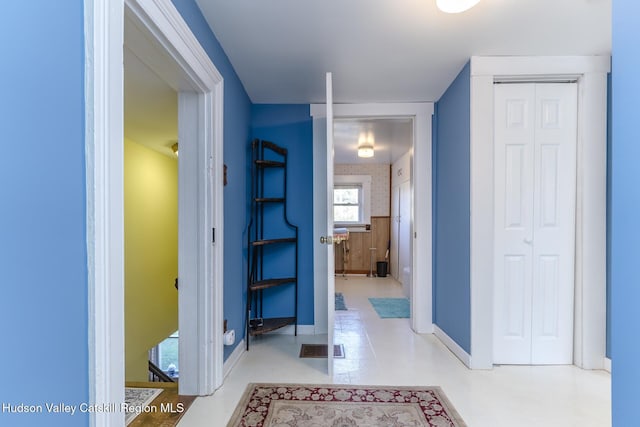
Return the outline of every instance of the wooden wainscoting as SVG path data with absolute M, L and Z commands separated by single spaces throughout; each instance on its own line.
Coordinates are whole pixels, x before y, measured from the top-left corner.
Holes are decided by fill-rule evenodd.
M 383 217 L 371 217 L 371 227 L 370 231 L 364 232 L 350 232 L 348 241 L 336 245 L 335 252 L 335 270 L 336 274 L 365 274 L 370 272 L 370 248 L 376 248 L 375 261 L 384 261 L 387 248 L 390 236 L 390 217 L 385 216 Z M 376 270 L 376 266 L 374 263 L 373 267 L 374 273 Z M 346 255 L 344 249 L 346 244 Z

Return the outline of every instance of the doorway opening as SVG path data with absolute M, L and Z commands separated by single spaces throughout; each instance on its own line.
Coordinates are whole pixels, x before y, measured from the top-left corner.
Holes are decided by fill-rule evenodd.
M 336 372 L 342 374 L 349 370 L 351 361 L 360 357 L 367 351 L 370 336 L 379 333 L 380 329 L 410 327 L 410 311 L 412 258 L 411 237 L 412 178 L 411 167 L 414 122 L 412 117 L 360 117 L 356 118 L 335 118 L 334 123 L 333 206 L 335 234 L 343 236 L 335 246 L 335 299 L 345 303 L 334 313 L 334 343 L 344 345 L 346 360 L 333 360 Z
M 433 113 L 433 103 L 415 104 L 336 104 L 333 109 L 336 119 L 356 120 L 361 119 L 411 119 L 412 125 L 411 157 L 410 162 L 413 171 L 411 189 L 411 234 L 410 252 L 412 269 L 410 275 L 411 326 L 414 331 L 420 333 L 433 333 L 431 301 L 431 140 L 431 117 Z M 323 127 L 326 115 L 325 104 L 315 104 L 310 107 L 314 123 L 314 176 L 318 179 L 314 180 L 314 234 L 321 236 L 326 223 L 321 212 L 326 212 L 327 199 L 325 195 L 328 190 L 322 186 L 323 178 L 327 173 L 327 165 L 330 160 L 323 153 L 326 149 Z M 326 296 L 326 286 L 327 262 L 317 255 L 314 265 L 315 286 L 315 327 L 317 332 L 327 331 L 327 318 L 323 314 L 331 301 Z M 383 243 L 384 250 L 380 259 L 385 260 L 386 250 Z M 316 253 L 323 254 L 322 246 L 318 246 Z M 371 258 L 367 252 L 367 261 Z M 405 153 L 398 153 L 398 158 Z
M 334 123 L 334 227 L 349 231 L 348 238 L 336 246 L 335 270 L 347 274 L 364 274 L 377 277 L 379 262 L 381 273 L 387 273 L 407 286 L 406 296 L 409 297 L 408 280 L 403 280 L 403 274 L 412 269 L 410 238 L 412 196 L 411 191 L 411 163 L 413 143 L 413 119 L 409 117 L 381 118 L 337 118 Z M 362 157 L 359 153 L 363 139 L 372 151 L 371 157 Z
M 130 49 L 129 45 L 136 45 L 137 32 L 127 29 L 131 23 L 128 19 L 125 23 L 124 58 L 124 213 L 125 379 L 127 383 L 152 381 L 160 377 L 151 373 L 159 368 L 174 379 L 178 358 L 177 338 L 172 339 L 175 357 L 171 363 L 159 366 L 158 352 L 151 351 L 178 329 L 178 290 L 176 284 L 178 269 L 178 93 Z M 167 365 L 173 365 L 172 374 L 168 374 Z
M 222 77 L 170 0 L 141 1 L 109 2 L 88 1 L 86 22 L 87 64 L 86 80 L 87 92 L 87 220 L 90 332 L 90 403 L 120 402 L 124 400 L 124 297 L 123 150 L 123 126 L 123 49 L 125 37 L 129 49 L 178 93 L 178 138 L 180 142 L 178 177 L 179 198 L 178 203 L 178 275 L 180 280 L 178 325 L 181 332 L 179 346 L 181 368 L 179 390 L 181 394 L 208 395 L 221 385 L 223 378 L 223 316 L 222 312 L 223 266 L 223 203 L 222 118 L 223 114 Z M 91 423 L 97 426 L 123 426 L 124 418 L 122 413 L 93 413 Z M 211 240 L 212 229 L 216 229 L 215 242 Z
M 327 123 L 332 123 L 333 115 L 338 119 L 377 118 L 412 118 L 413 127 L 412 168 L 414 172 L 412 189 L 411 230 L 411 254 L 412 262 L 410 299 L 412 303 L 410 315 L 411 328 L 418 333 L 433 333 L 432 319 L 431 268 L 432 263 L 431 254 L 431 119 L 433 112 L 433 104 L 341 104 L 331 105 L 330 101 L 327 105 L 315 104 L 311 106 L 311 114 L 313 118 L 314 160 L 314 236 L 323 236 L 327 231 L 327 216 L 328 200 L 327 175 L 333 176 L 333 154 L 327 151 Z M 314 248 L 314 277 L 315 325 L 316 333 L 328 333 L 332 342 L 334 306 L 333 278 L 336 272 L 333 266 L 335 259 L 327 259 L 327 252 L 322 239 L 317 238 Z M 333 369 L 329 365 L 329 373 Z

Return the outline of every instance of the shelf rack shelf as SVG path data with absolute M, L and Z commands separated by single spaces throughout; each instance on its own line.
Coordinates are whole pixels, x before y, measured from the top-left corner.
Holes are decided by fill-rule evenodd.
M 287 214 L 287 149 L 268 141 L 255 139 L 252 144 L 251 193 L 251 218 L 248 229 L 248 252 L 249 250 L 246 317 L 246 349 L 249 350 L 250 337 L 264 334 L 290 325 L 294 325 L 294 332 L 297 336 L 298 312 L 298 228 L 289 221 Z M 292 316 L 264 316 L 271 303 L 269 292 L 273 288 L 293 287 L 293 301 L 289 305 Z M 295 255 L 282 257 L 284 261 L 273 256 L 279 248 L 292 246 Z M 278 220 L 274 210 L 279 208 L 283 210 L 282 218 Z

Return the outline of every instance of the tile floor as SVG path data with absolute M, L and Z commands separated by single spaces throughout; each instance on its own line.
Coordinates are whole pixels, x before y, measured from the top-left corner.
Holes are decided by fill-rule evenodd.
M 610 427 L 610 375 L 603 371 L 585 371 L 572 366 L 499 366 L 490 371 L 470 371 L 433 335 L 417 335 L 410 330 L 409 319 L 380 319 L 368 302 L 367 297 L 402 297 L 401 285 L 389 278 L 336 277 L 336 291 L 344 294 L 348 311 L 337 311 L 335 326 L 336 343 L 344 343 L 346 359 L 335 359 L 332 379 L 326 373 L 326 359 L 299 359 L 300 343 L 321 343 L 327 336 L 304 336 L 272 335 L 253 339 L 250 352 L 245 353 L 226 379 L 224 385 L 212 396 L 197 399 L 179 423 L 180 427 L 204 427 L 225 426 L 248 382 L 333 383 L 344 383 L 380 385 L 440 385 L 469 427 L 557 427 Z

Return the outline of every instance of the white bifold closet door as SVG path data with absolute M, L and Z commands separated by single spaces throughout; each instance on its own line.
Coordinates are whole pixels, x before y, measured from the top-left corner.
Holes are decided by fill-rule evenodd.
M 390 231 L 390 255 L 389 264 L 390 275 L 396 280 L 400 281 L 401 277 L 399 257 L 399 234 L 400 212 L 400 186 L 398 185 L 392 187 L 391 208 Z
M 494 282 L 494 364 L 573 364 L 573 322 L 575 233 L 577 110 L 577 87 L 576 83 L 494 84 L 495 104 L 494 162 L 495 167 Z

